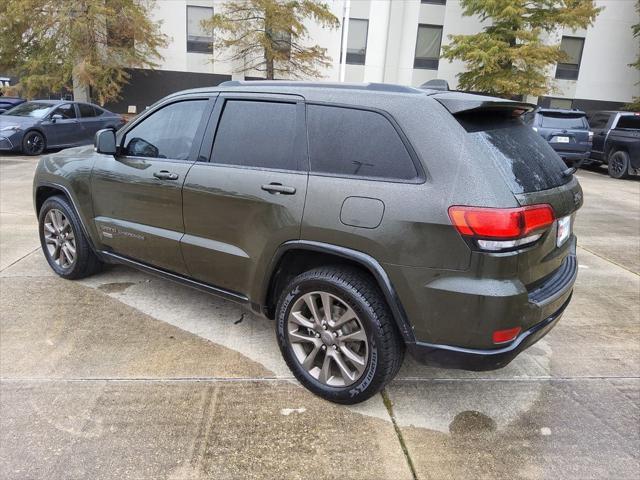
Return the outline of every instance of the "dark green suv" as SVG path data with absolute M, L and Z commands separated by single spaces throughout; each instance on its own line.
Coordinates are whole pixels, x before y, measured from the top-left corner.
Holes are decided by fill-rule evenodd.
M 103 262 L 126 264 L 238 302 L 275 321 L 279 346 L 293 374 L 311 391 L 334 402 L 355 403 L 370 397 L 394 377 L 401 366 L 405 349 L 421 361 L 457 368 L 484 370 L 502 367 L 552 328 L 568 304 L 577 272 L 572 220 L 583 199 L 578 181 L 544 140 L 520 119 L 532 106 L 488 97 L 379 84 L 341 85 L 286 82 L 229 82 L 218 87 L 179 92 L 158 102 L 117 133 L 106 129 L 97 133 L 94 148 L 81 147 L 46 156 L 40 162 L 34 180 L 34 200 L 39 219 L 42 248 L 51 267 L 63 278 L 77 279 L 95 272 Z

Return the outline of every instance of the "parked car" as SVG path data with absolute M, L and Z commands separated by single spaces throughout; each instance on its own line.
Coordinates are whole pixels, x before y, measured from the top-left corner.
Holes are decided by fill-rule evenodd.
M 591 153 L 593 134 L 590 130 L 585 111 L 542 108 L 525 116 L 526 120 L 534 130 L 542 136 L 564 161 L 571 165 L 583 162 L 589 158 Z
M 625 178 L 634 173 L 640 173 L 640 113 L 616 111 L 599 111 L 590 113 L 589 118 L 594 134 L 591 158 L 597 162 L 608 165 L 609 175 L 614 178 Z
M 27 101 L 26 100 L 18 97 L 12 97 L 0 96 L 0 114 L 1 114 L 10 109 Z
M 23 103 L 10 109 L 0 116 L 0 151 L 10 151 L 21 152 L 27 155 L 39 155 L 47 148 L 62 148 L 90 144 L 96 132 L 101 129 L 108 128 L 118 129 L 126 123 L 125 118 L 92 104 L 55 100 L 37 100 Z
M 96 135 L 95 146 L 70 149 L 41 158 L 34 176 L 34 198 L 43 253 L 52 269 L 62 278 L 79 279 L 98 271 L 102 262 L 126 264 L 235 301 L 275 321 L 279 347 L 293 374 L 312 392 L 337 403 L 357 403 L 375 394 L 398 373 L 406 349 L 420 361 L 456 368 L 488 370 L 502 367 L 555 326 L 570 300 L 577 271 L 574 217 L 583 200 L 579 182 L 546 142 L 516 116 L 534 106 L 490 97 L 380 84 L 349 85 L 262 81 L 225 83 L 219 87 L 185 91 L 167 96 L 119 131 L 101 130 Z

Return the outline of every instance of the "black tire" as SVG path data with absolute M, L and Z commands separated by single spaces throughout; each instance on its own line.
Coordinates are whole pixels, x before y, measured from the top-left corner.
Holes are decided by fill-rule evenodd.
M 630 159 L 628 153 L 620 150 L 612 153 L 609 157 L 608 162 L 608 171 L 609 175 L 613 178 L 620 179 L 624 179 L 629 177 L 629 169 Z
M 327 400 L 342 404 L 354 404 L 364 401 L 380 391 L 397 374 L 404 357 L 404 344 L 394 322 L 391 313 L 382 293 L 372 278 L 355 268 L 335 266 L 318 268 L 301 274 L 293 279 L 285 289 L 281 292 L 276 312 L 276 326 L 278 342 L 285 361 L 296 378 L 308 389 L 315 394 Z M 289 316 L 294 305 L 306 294 L 317 292 L 329 293 L 355 312 L 366 336 L 368 356 L 363 372 L 355 382 L 346 386 L 334 386 L 322 382 L 303 367 L 293 349 L 288 332 Z
M 39 232 L 42 250 L 51 268 L 61 277 L 67 279 L 80 279 L 92 275 L 101 269 L 102 264 L 93 251 L 84 233 L 75 210 L 65 196 L 52 196 L 45 201 L 40 210 L 39 215 Z M 50 251 L 48 245 L 51 245 L 50 239 L 45 238 L 45 222 L 48 213 L 53 210 L 58 211 L 62 213 L 68 222 L 69 226 L 66 230 L 72 232 L 75 245 L 75 257 L 73 262 L 66 266 L 59 263 L 54 259 L 54 255 Z
M 24 135 L 22 143 L 22 152 L 27 155 L 32 156 L 38 155 L 42 154 L 46 147 L 46 139 L 43 134 L 37 131 L 29 131 Z

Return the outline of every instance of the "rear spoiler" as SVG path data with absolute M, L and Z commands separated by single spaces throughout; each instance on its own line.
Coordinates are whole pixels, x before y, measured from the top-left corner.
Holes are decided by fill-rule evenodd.
M 457 92 L 437 92 L 430 95 L 447 109 L 453 115 L 484 112 L 496 112 L 511 113 L 512 116 L 518 116 L 535 110 L 537 106 L 529 103 L 507 100 L 495 97 L 486 96 Z

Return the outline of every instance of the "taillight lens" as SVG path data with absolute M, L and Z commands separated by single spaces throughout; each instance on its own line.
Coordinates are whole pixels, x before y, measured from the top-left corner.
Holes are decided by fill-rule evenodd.
M 494 344 L 500 344 L 510 342 L 514 340 L 518 335 L 521 331 L 521 327 L 516 327 L 508 329 L 495 331 L 493 332 L 492 339 Z
M 510 249 L 530 244 L 538 240 L 544 231 L 553 224 L 555 217 L 552 207 L 547 204 L 502 209 L 495 208 L 460 206 L 451 206 L 448 211 L 452 223 L 463 236 L 473 238 L 479 247 L 486 250 L 495 251 Z

